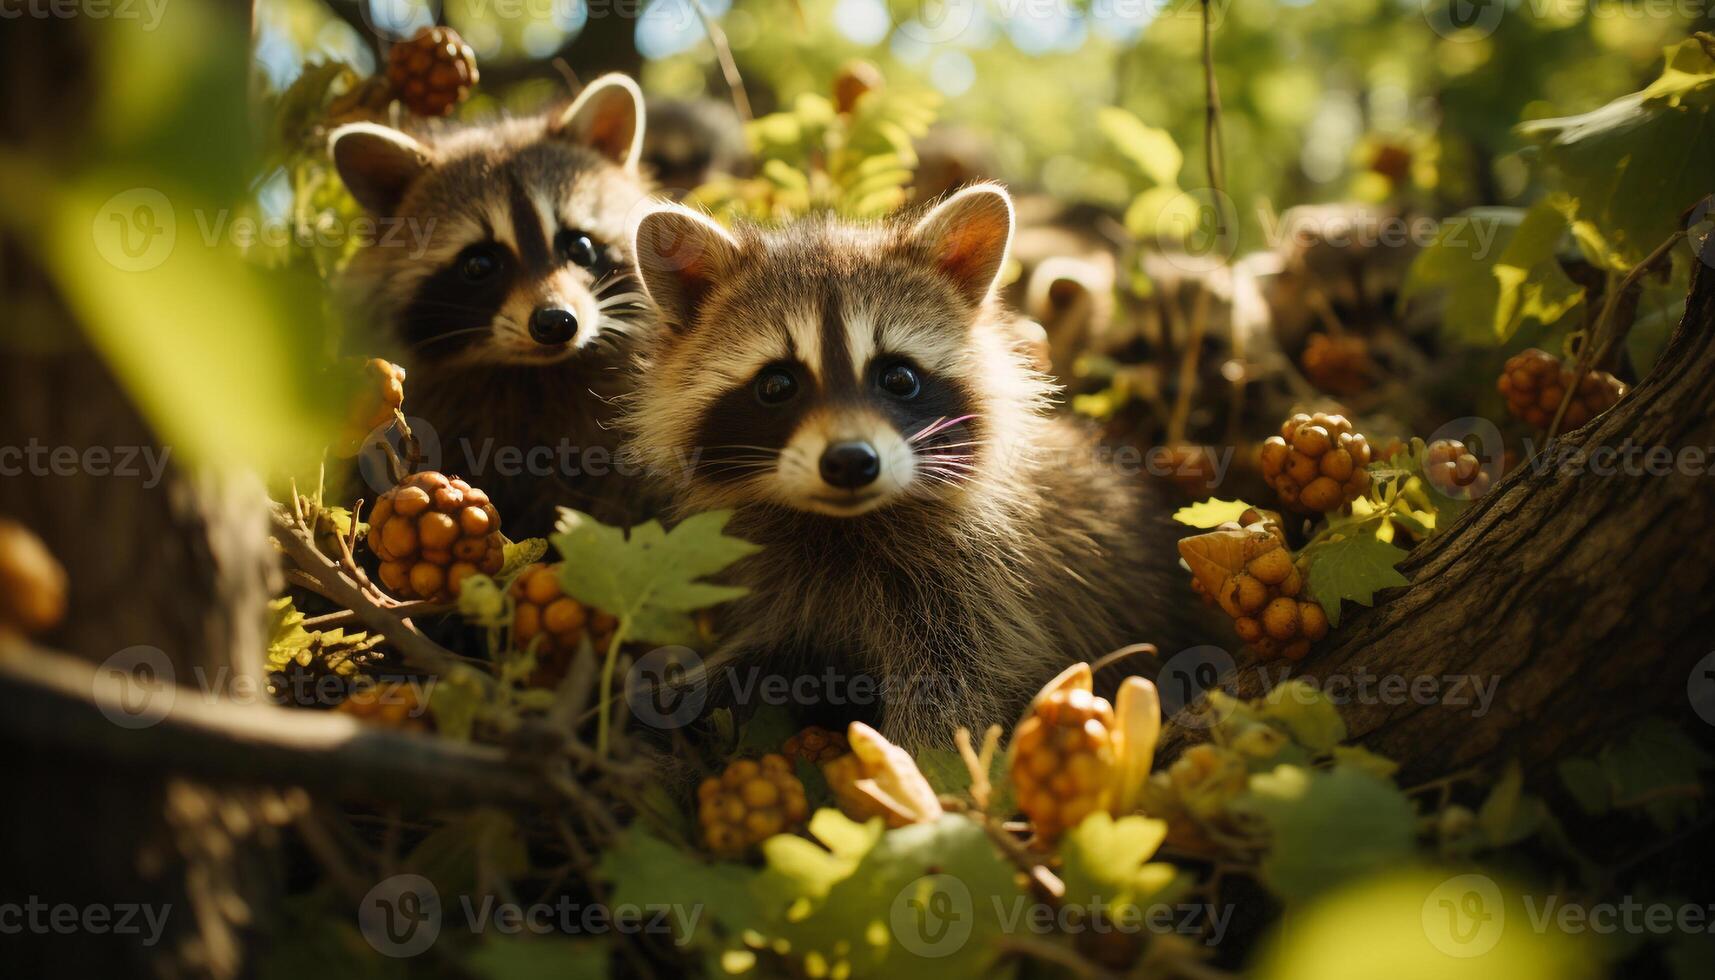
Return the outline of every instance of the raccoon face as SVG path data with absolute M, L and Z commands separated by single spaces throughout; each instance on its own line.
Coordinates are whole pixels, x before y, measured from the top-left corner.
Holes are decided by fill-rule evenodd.
M 539 364 L 556 362 L 629 329 L 644 297 L 635 291 L 627 233 L 632 210 L 647 193 L 637 167 L 643 136 L 643 101 L 637 86 L 622 75 L 607 75 L 591 84 L 566 111 L 552 115 L 457 129 L 421 139 L 387 127 L 361 123 L 342 127 L 332 134 L 332 156 L 346 185 L 383 228 L 405 229 L 391 241 L 382 235 L 353 262 L 368 296 L 412 357 L 424 362 Z
M 700 214 L 674 206 L 648 213 L 639 223 L 635 241 L 641 278 L 669 327 L 657 337 L 632 420 L 635 450 L 658 472 L 666 472 L 697 506 L 773 505 L 838 517 L 854 517 L 910 499 L 956 499 L 975 477 L 1021 407 L 1034 405 L 1039 379 L 1024 367 L 1003 333 L 988 321 L 993 284 L 1006 255 L 1013 225 L 1010 200 L 998 187 L 978 186 L 959 192 L 917 223 L 906 227 L 857 227 L 816 219 L 776 232 L 742 231 L 737 238 Z

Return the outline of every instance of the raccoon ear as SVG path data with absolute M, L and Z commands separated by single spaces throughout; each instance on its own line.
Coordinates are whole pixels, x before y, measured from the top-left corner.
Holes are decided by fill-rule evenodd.
M 337 171 L 356 200 L 373 216 L 393 217 L 409 186 L 432 166 L 432 153 L 428 148 L 408 135 L 392 128 L 370 123 L 351 123 L 335 129 L 330 136 L 330 147 Z
M 678 205 L 669 205 L 644 215 L 634 231 L 634 247 L 641 279 L 651 299 L 661 311 L 668 326 L 682 331 L 694 323 L 698 309 L 715 284 L 735 266 L 739 244 L 724 228 L 706 216 Z
M 644 98 L 636 83 L 624 74 L 611 73 L 593 80 L 561 115 L 550 123 L 550 134 L 588 146 L 626 168 L 634 167 L 641 155 L 645 115 Z
M 980 305 L 987 300 L 1007 256 L 1014 227 L 1013 209 L 1010 197 L 1004 189 L 991 183 L 968 187 L 953 194 L 918 222 L 909 233 L 908 241 L 931 256 L 937 268 L 951 279 L 974 305 Z

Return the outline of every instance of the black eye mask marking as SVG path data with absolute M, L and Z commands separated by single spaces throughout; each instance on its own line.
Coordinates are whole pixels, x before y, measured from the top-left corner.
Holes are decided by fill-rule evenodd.
M 705 412 L 694 445 L 702 451 L 696 466 L 698 476 L 719 483 L 738 482 L 766 469 L 772 457 L 785 447 L 807 413 L 819 400 L 815 382 L 803 362 L 794 359 L 769 364 L 763 371 L 785 370 L 790 373 L 796 383 L 796 393 L 778 404 L 767 404 L 759 398 L 755 379 L 749 379 L 720 396 Z
M 518 274 L 518 262 L 509 250 L 493 242 L 484 242 L 467 248 L 423 282 L 410 302 L 399 315 L 400 334 L 406 345 L 427 358 L 449 357 L 480 343 L 510 294 Z M 491 273 L 473 281 L 467 274 L 469 267 L 467 261 L 477 250 L 493 259 L 495 267 Z

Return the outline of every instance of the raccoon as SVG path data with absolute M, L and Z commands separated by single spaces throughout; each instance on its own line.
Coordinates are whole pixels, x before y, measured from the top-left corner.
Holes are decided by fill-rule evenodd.
M 747 595 L 723 608 L 723 641 L 715 659 L 787 674 L 869 678 L 881 695 L 869 713 L 889 737 L 909 745 L 947 744 L 955 728 L 1013 721 L 1037 688 L 1065 665 L 1138 640 L 1170 645 L 1183 636 L 1189 592 L 1177 568 L 1172 534 L 1145 481 L 1106 460 L 1088 431 L 1050 411 L 1053 388 L 1015 342 L 1008 313 L 993 293 L 1013 232 L 1013 208 L 1006 191 L 986 183 L 957 192 L 915 222 L 863 226 L 820 217 L 780 230 L 726 230 L 698 213 L 671 205 L 643 216 L 635 236 L 640 276 L 664 323 L 646 347 L 646 366 L 627 416 L 632 452 L 670 489 L 681 512 L 732 507 L 731 532 L 764 546 L 734 570 Z
M 493 497 L 513 537 L 547 532 L 557 505 L 575 506 L 613 523 L 637 517 L 631 478 L 614 464 L 616 397 L 627 391 L 632 348 L 649 321 L 633 276 L 629 232 L 638 205 L 649 200 L 650 188 L 639 167 L 645 121 L 643 97 L 633 81 L 616 73 L 593 81 L 564 111 L 444 129 L 408 132 L 370 123 L 352 123 L 331 133 L 331 150 L 338 172 L 359 203 L 379 220 L 408 226 L 412 234 L 379 238 L 356 254 L 343 280 L 349 307 L 387 333 L 409 375 L 408 411 L 433 426 L 444 468 L 470 478 Z M 403 243 L 426 238 L 426 248 L 410 249 Z

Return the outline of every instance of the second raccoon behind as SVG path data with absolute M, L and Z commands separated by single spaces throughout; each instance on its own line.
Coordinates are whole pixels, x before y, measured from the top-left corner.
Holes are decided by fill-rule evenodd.
M 638 164 L 643 144 L 644 102 L 637 85 L 620 74 L 594 80 L 570 107 L 543 115 L 408 132 L 369 123 L 349 124 L 331 134 L 332 155 L 344 182 L 367 211 L 384 222 L 405 223 L 407 233 L 367 244 L 354 258 L 343 282 L 349 304 L 390 338 L 409 375 L 407 411 L 432 425 L 444 469 L 472 480 L 492 496 L 513 539 L 547 532 L 559 505 L 573 506 L 617 523 L 639 515 L 635 486 L 616 467 L 615 399 L 630 388 L 629 360 L 636 335 L 650 323 L 632 274 L 629 228 L 649 189 Z
M 998 187 L 981 185 L 958 192 L 914 224 L 858 225 L 816 218 L 779 231 L 727 231 L 696 212 L 674 207 L 645 215 L 635 236 L 640 273 L 665 322 L 651 342 L 630 422 L 635 453 L 671 487 L 682 511 L 733 507 L 730 532 L 764 546 L 735 570 L 749 594 L 722 608 L 722 659 L 770 673 L 871 678 L 880 696 L 867 712 L 890 738 L 912 745 L 949 743 L 955 727 L 1011 722 L 1040 685 L 1068 664 L 1141 640 L 1169 648 L 1186 635 L 1192 602 L 1177 565 L 1173 531 L 1141 474 L 1113 466 L 1081 424 L 1050 414 L 1051 384 L 1029 365 L 993 292 L 1014 228 L 1010 198 Z

